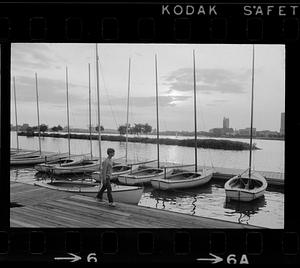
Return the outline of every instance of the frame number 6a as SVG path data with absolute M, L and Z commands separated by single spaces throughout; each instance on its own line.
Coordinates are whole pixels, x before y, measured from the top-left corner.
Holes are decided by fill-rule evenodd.
M 237 258 L 235 254 L 232 254 L 228 255 L 228 256 L 226 260 L 228 265 L 229 264 L 249 264 L 249 262 L 246 254 L 244 254 L 240 257 L 242 258 Z

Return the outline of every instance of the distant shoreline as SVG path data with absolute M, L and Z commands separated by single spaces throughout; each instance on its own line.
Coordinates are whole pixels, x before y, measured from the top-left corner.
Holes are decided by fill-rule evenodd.
M 240 135 L 232 136 L 220 136 L 204 134 L 198 133 L 197 137 L 205 137 L 213 139 L 215 138 L 222 139 L 222 138 L 227 139 L 227 138 L 234 139 L 250 139 L 250 136 L 238 136 Z M 269 137 L 253 136 L 253 139 L 262 140 L 279 140 L 283 141 L 286 139 L 283 137 Z M 160 136 L 176 136 L 176 134 L 170 133 L 160 133 Z M 191 137 L 195 135 L 193 134 L 189 135 L 185 134 L 182 134 L 178 133 L 178 136 L 183 137 Z M 157 135 L 151 133 L 147 135 Z
M 235 141 L 220 139 L 216 139 L 211 138 L 207 139 L 197 139 L 197 148 L 215 149 L 228 150 L 234 150 L 238 151 L 245 150 L 249 150 L 250 146 L 249 143 L 239 141 Z M 195 143 L 194 139 L 179 139 L 163 138 L 159 138 L 159 144 L 164 145 L 173 145 L 189 147 L 194 147 Z M 156 138 L 140 137 L 128 137 L 128 142 L 143 143 L 157 144 Z M 104 141 L 126 142 L 126 137 L 120 135 L 116 136 L 112 135 L 101 135 L 101 139 Z M 66 138 L 68 138 L 68 134 L 52 133 L 41 133 L 41 137 Z M 71 139 L 90 139 L 90 136 L 87 134 L 79 134 L 71 133 L 70 136 Z M 18 135 L 21 136 L 28 136 L 26 137 L 38 136 L 38 132 L 29 132 L 31 133 L 23 132 L 19 132 Z M 93 134 L 92 137 L 93 141 L 98 139 L 98 135 Z M 254 151 L 260 149 L 254 145 L 253 145 Z
M 203 131 L 201 131 L 197 133 L 198 138 L 199 137 L 205 137 L 209 139 L 216 139 L 214 138 L 223 139 L 250 139 L 250 136 L 244 135 L 228 135 L 222 136 L 214 135 L 210 133 Z M 182 131 L 183 132 L 163 131 L 159 133 L 161 137 L 165 136 L 188 137 L 194 137 L 194 133 Z M 254 135 L 252 139 L 261 140 L 274 140 L 285 141 L 285 137 L 280 136 L 282 137 L 258 136 Z M 85 129 L 80 129 L 73 130 L 71 129 L 70 131 L 75 134 L 84 134 L 89 135 L 89 131 Z M 100 134 L 105 135 L 121 135 L 116 131 L 105 130 Z M 156 133 L 151 132 L 153 133 L 147 133 L 147 136 L 155 136 L 156 138 Z M 12 127 L 10 131 L 16 131 L 16 127 Z M 97 132 L 93 131 L 91 135 L 97 135 Z M 27 132 L 23 130 L 19 130 L 19 132 L 23 132 Z M 49 133 L 48 130 L 47 133 Z M 56 133 L 58 132 L 53 132 Z

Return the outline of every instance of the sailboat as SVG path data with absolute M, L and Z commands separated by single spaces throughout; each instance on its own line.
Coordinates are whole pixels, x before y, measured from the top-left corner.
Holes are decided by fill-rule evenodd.
M 10 164 L 13 165 L 33 165 L 38 163 L 42 163 L 48 161 L 54 161 L 58 159 L 59 158 L 63 158 L 66 156 L 64 155 L 55 153 L 50 154 L 42 153 L 41 148 L 40 126 L 39 113 L 39 103 L 38 90 L 38 86 L 37 73 L 35 73 L 36 94 L 37 106 L 37 117 L 38 123 L 39 145 L 39 149 L 38 151 L 28 152 L 23 152 L 12 154 L 10 158 Z M 14 79 L 14 85 L 15 105 L 16 125 L 17 125 L 16 101 L 15 81 L 15 77 Z M 17 134 L 17 151 L 19 146 L 18 139 L 18 133 Z M 18 132 L 18 128 L 17 127 L 17 132 Z
M 10 154 L 11 158 L 20 158 L 26 156 L 34 155 L 39 154 L 39 151 L 34 151 L 20 150 L 19 145 L 18 128 L 17 112 L 17 108 L 16 93 L 15 77 L 13 77 L 13 83 L 14 101 L 15 118 L 16 130 L 16 142 L 17 148 L 11 148 L 10 150 Z
M 252 147 L 253 125 L 253 109 L 254 87 L 254 58 L 255 54 L 254 45 L 252 50 L 253 54 L 252 59 L 252 80 L 251 103 L 251 118 L 250 137 L 249 160 L 249 167 L 245 171 L 230 179 L 226 182 L 224 186 L 227 200 L 232 200 L 230 199 L 241 201 L 248 202 L 263 196 L 265 191 L 267 187 L 267 182 L 265 178 L 259 173 L 252 170 Z
M 76 193 L 82 195 L 92 196 L 95 197 L 102 185 L 96 182 L 90 182 L 82 180 L 69 181 L 63 180 L 65 181 L 56 181 L 46 182 L 40 181 L 35 183 L 35 185 L 45 187 L 50 189 L 63 191 L 68 192 Z M 133 204 L 137 205 L 143 193 L 143 187 L 131 186 L 118 185 L 112 184 L 112 191 L 113 197 L 116 202 L 121 202 L 126 203 Z M 97 84 L 97 90 L 98 112 L 98 132 L 99 158 L 101 164 L 102 163 L 101 150 L 101 139 L 100 116 L 99 89 L 98 66 L 98 49 L 96 43 L 96 62 Z M 104 199 L 107 199 L 106 190 L 103 196 Z M 99 164 L 98 169 L 101 173 L 101 165 Z
M 82 162 L 83 160 L 81 156 L 77 156 L 71 157 L 70 144 L 70 138 L 69 117 L 69 108 L 68 87 L 68 78 L 67 73 L 68 75 L 68 70 L 66 67 L 66 77 L 67 97 L 67 111 L 68 131 L 68 153 L 62 154 L 62 157 L 58 157 L 60 158 L 53 160 L 55 161 L 45 161 L 45 163 L 38 164 L 33 167 L 39 172 L 50 172 L 54 173 L 53 171 L 57 168 L 61 168 L 73 166 L 78 164 Z
M 196 83 L 195 60 L 195 51 L 193 51 L 193 63 L 194 85 L 194 116 L 195 138 L 195 156 L 194 171 L 185 171 L 179 172 L 175 174 L 166 175 L 165 177 L 161 178 L 157 178 L 151 179 L 151 184 L 154 188 L 164 190 L 183 188 L 187 188 L 200 186 L 210 181 L 212 177 L 213 173 L 212 169 L 206 168 L 202 168 L 200 171 L 197 167 L 197 120 L 196 116 L 197 112 L 196 107 Z
M 98 182 L 74 181 L 57 181 L 59 180 L 47 183 L 40 181 L 34 183 L 35 186 L 39 186 L 50 189 L 60 191 L 69 192 L 86 196 L 95 197 L 99 191 L 101 187 Z M 112 193 L 114 201 L 124 203 L 136 205 L 138 204 L 141 198 L 143 191 L 142 187 L 135 186 L 131 186 L 112 184 Z M 103 200 L 107 200 L 106 190 L 103 195 Z
M 129 174 L 123 175 L 118 176 L 118 181 L 123 184 L 130 185 L 137 185 L 141 184 L 150 183 L 151 179 L 157 178 L 158 179 L 162 178 L 172 173 L 174 171 L 170 169 L 168 171 L 164 168 L 160 167 L 159 152 L 159 128 L 158 107 L 158 86 L 157 65 L 157 55 L 155 55 L 155 65 L 156 87 L 156 107 L 157 135 L 157 167 L 147 167 L 139 166 L 136 170 L 132 170 Z
M 70 131 L 69 108 L 69 98 L 68 75 L 68 69 L 66 66 L 66 78 L 67 100 L 67 110 L 68 132 L 68 142 L 69 154 L 69 158 L 64 161 L 59 162 L 61 163 L 56 163 L 45 165 L 42 167 L 45 168 L 46 166 L 47 171 L 48 171 L 53 174 L 58 175 L 70 174 L 85 173 L 90 173 L 95 171 L 99 169 L 100 164 L 99 159 L 92 158 L 90 159 L 86 157 L 77 156 L 71 157 L 70 148 Z
M 112 175 L 111 180 L 113 181 L 117 181 L 117 180 L 120 175 L 124 175 L 130 173 L 133 167 L 133 165 L 128 164 L 128 157 L 127 159 L 128 153 L 128 127 L 129 107 L 129 103 L 130 83 L 130 74 L 131 64 L 131 60 L 129 57 L 129 69 L 128 84 L 128 88 L 127 107 L 127 114 L 126 133 L 126 148 L 125 159 L 125 163 L 117 163 L 113 165 Z M 101 172 L 99 171 L 97 171 L 93 173 L 92 176 L 96 181 L 101 181 Z
M 125 163 L 121 162 L 123 161 L 114 162 L 113 167 L 111 180 L 114 181 L 118 181 L 119 176 L 128 174 L 131 172 L 136 170 L 133 166 L 141 165 L 157 161 L 153 160 L 137 162 L 129 163 L 128 158 L 128 135 L 129 119 L 128 121 L 129 115 L 129 106 L 130 86 L 130 80 L 131 60 L 129 57 L 129 67 L 128 86 L 127 107 L 127 112 L 126 129 L 125 158 Z M 95 171 L 97 172 L 93 172 L 92 177 L 97 181 L 101 181 L 101 172 L 99 171 Z M 138 169 L 140 170 L 144 168 L 144 166 L 139 166 Z
M 18 132 L 18 128 L 17 113 L 16 96 L 15 81 L 15 77 L 13 77 L 13 82 L 14 96 L 14 100 L 15 116 L 16 132 L 16 136 L 17 148 L 11 148 L 10 151 L 10 156 L 15 155 L 19 153 L 19 145 Z

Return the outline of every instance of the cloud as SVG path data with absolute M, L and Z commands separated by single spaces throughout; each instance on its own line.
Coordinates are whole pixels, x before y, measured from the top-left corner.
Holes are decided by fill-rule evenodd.
M 197 90 L 202 92 L 208 94 L 215 92 L 224 93 L 224 94 L 235 93 L 241 94 L 247 91 L 247 88 L 245 87 L 250 80 L 251 75 L 250 70 L 246 70 L 235 72 L 229 70 L 221 69 L 196 69 Z M 194 86 L 193 69 L 191 68 L 181 68 L 164 77 L 164 84 L 169 87 L 169 92 L 185 92 L 187 93 L 192 91 Z
M 64 80 L 55 80 L 42 77 L 38 77 L 39 101 L 40 105 L 45 104 L 51 105 L 55 109 L 61 109 L 66 107 L 66 85 Z M 26 76 L 16 76 L 16 86 L 17 104 L 21 102 L 32 103 L 36 103 L 36 91 L 35 78 Z M 69 102 L 70 108 L 74 108 L 79 109 L 80 105 L 88 107 L 88 90 L 86 86 L 77 84 L 69 83 Z M 100 97 L 100 104 L 102 108 L 112 107 L 112 109 L 119 107 L 126 110 L 127 101 L 126 97 L 111 96 L 102 94 Z M 155 96 L 149 96 L 145 97 L 131 97 L 129 103 L 130 109 L 148 107 L 155 107 L 156 103 Z M 159 96 L 158 100 L 160 108 L 174 106 L 179 102 L 185 101 L 191 98 L 191 96 Z M 92 110 L 97 106 L 97 95 L 92 94 Z
M 66 105 L 66 86 L 65 81 L 59 80 L 54 80 L 46 78 L 38 78 L 39 100 L 40 103 L 51 103 L 60 106 L 59 104 Z M 19 76 L 16 79 L 16 88 L 17 102 L 36 102 L 36 92 L 35 77 Z M 76 103 L 80 103 L 84 102 L 88 99 L 88 95 L 84 96 L 78 93 L 78 89 L 82 89 L 83 86 L 75 84 L 69 83 L 69 101 L 71 104 Z M 72 93 L 72 88 L 77 94 Z
M 129 103 L 130 107 L 136 107 L 140 108 L 145 107 L 154 107 L 156 104 L 156 100 L 155 96 L 149 96 L 147 97 L 131 97 Z M 170 106 L 174 106 L 177 102 L 181 102 L 186 100 L 190 98 L 190 96 L 159 96 L 158 101 L 160 107 Z M 105 106 L 109 106 L 110 105 L 115 106 L 124 105 L 124 108 L 127 104 L 127 98 L 113 97 L 107 97 L 107 96 L 102 98 L 101 105 Z M 94 99 L 93 104 L 93 105 L 97 105 L 96 99 L 95 101 Z
M 51 56 L 52 54 L 50 49 L 48 45 L 46 44 L 40 44 L 36 43 L 38 44 L 14 44 L 12 47 L 12 66 L 22 69 L 27 68 L 31 69 L 35 69 L 48 68 L 50 64 L 54 64 L 56 63 L 56 59 L 55 59 Z

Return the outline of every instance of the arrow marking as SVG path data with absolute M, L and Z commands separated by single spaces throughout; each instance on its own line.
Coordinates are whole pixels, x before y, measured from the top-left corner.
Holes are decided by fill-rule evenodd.
M 53 259 L 58 260 L 70 260 L 71 262 L 75 262 L 82 259 L 81 258 L 81 257 L 76 255 L 72 253 L 67 253 L 70 255 L 72 255 L 72 257 L 56 257 Z
M 213 264 L 223 261 L 223 258 L 222 258 L 211 253 L 209 255 L 213 257 L 214 258 L 197 258 L 198 261 L 212 261 L 212 265 Z

